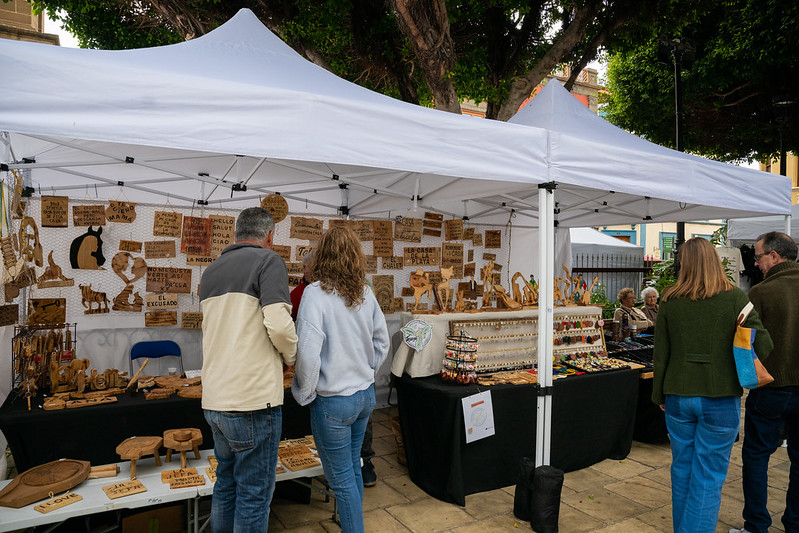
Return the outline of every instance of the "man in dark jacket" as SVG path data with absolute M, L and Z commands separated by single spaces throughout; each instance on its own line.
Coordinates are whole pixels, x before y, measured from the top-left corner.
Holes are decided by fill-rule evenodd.
M 749 297 L 774 343 L 774 349 L 763 363 L 775 379 L 770 385 L 750 391 L 746 400 L 745 435 L 742 449 L 744 506 L 744 528 L 731 530 L 733 532 L 767 533 L 772 521 L 767 507 L 768 471 L 769 458 L 782 442 L 781 429 L 784 424 L 788 441 L 788 453 L 791 464 L 786 506 L 782 521 L 786 532 L 799 530 L 799 265 L 797 261 L 797 245 L 787 234 L 772 231 L 760 236 L 755 246 L 756 263 L 766 278 L 750 290 Z

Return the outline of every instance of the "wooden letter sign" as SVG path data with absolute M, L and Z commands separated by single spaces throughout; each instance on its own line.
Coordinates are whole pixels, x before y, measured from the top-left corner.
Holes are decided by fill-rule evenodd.
M 12 325 L 18 323 L 19 312 L 19 308 L 18 304 L 11 304 L 9 305 L 4 305 L 0 306 L 0 326 Z
M 203 312 L 181 312 L 181 328 L 186 329 L 202 329 Z
M 463 237 L 463 220 L 459 219 L 453 219 L 445 221 L 445 236 L 446 240 L 461 240 Z
M 291 216 L 290 238 L 310 240 L 318 240 L 321 236 L 323 232 L 323 220 L 314 218 L 310 218 Z
M 62 196 L 43 196 L 41 199 L 41 227 L 68 227 L 68 197 Z
M 384 314 L 391 313 L 394 296 L 394 275 L 376 275 L 371 278 L 376 298 Z
M 485 230 L 485 248 L 501 248 L 501 230 Z
M 168 212 L 156 211 L 154 215 L 153 236 L 176 237 L 181 237 L 182 221 L 182 214 L 175 212 Z
M 146 310 L 159 310 L 174 309 L 178 308 L 178 294 L 156 293 L 154 294 L 147 294 L 145 298 L 146 306 Z
M 432 247 L 406 247 L 404 250 L 404 266 L 431 266 L 440 264 L 440 249 Z
M 402 270 L 404 265 L 404 258 L 396 256 L 392 256 L 388 257 L 382 257 L 382 268 L 385 270 Z
M 118 483 L 104 487 L 103 490 L 110 499 L 114 499 L 139 493 L 144 492 L 147 490 L 139 480 L 130 480 L 122 483 Z
M 75 205 L 73 208 L 73 226 L 100 226 L 104 225 L 106 221 L 105 208 L 103 205 Z
M 296 254 L 295 261 L 302 261 L 305 256 L 313 251 L 314 247 L 310 245 L 297 245 L 296 250 Z
M 393 256 L 393 247 L 392 222 L 385 220 L 376 220 L 372 222 L 374 230 L 373 243 L 373 253 L 375 256 L 384 257 L 384 258 Z
M 171 326 L 177 326 L 177 311 L 153 311 L 145 313 L 145 327 Z
M 109 222 L 131 223 L 136 219 L 135 204 L 136 203 L 116 201 L 110 201 L 108 206 L 105 211 L 106 217 Z
M 235 242 L 235 217 L 229 216 L 211 216 L 212 226 L 211 255 L 216 256 L 220 255 L 225 248 Z
M 277 245 L 272 245 L 272 250 L 277 253 L 279 257 L 284 260 L 284 262 L 291 262 L 291 246 Z
M 187 255 L 191 255 L 210 256 L 212 225 L 210 218 L 202 218 L 186 216 L 183 220 L 183 233 L 181 245 L 181 251 Z
M 142 242 L 136 241 L 124 240 L 120 240 L 119 246 L 119 250 L 129 252 L 140 253 L 142 249 Z
M 190 293 L 192 269 L 188 269 L 169 267 L 147 267 L 147 275 L 146 290 L 149 292 L 165 292 Z
M 272 194 L 263 199 L 260 206 L 271 214 L 276 224 L 285 219 L 288 213 L 288 205 L 286 200 L 280 195 L 276 194 Z
M 408 217 L 403 217 L 401 221 L 397 221 L 394 226 L 394 240 L 409 242 L 421 242 L 422 226 L 422 220 Z
M 167 241 L 147 241 L 144 243 L 145 253 L 145 259 L 156 258 L 172 258 L 176 257 L 175 242 L 176 241 L 171 240 Z
M 28 325 L 39 325 L 62 324 L 66 322 L 66 298 L 32 298 L 29 302 L 29 308 Z

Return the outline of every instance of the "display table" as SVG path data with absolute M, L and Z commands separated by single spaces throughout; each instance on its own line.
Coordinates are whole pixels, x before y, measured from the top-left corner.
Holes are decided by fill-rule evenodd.
M 86 460 L 95 465 L 114 463 L 120 459 L 115 450 L 122 441 L 133 436 L 161 436 L 165 430 L 186 427 L 200 428 L 203 435 L 202 449 L 213 448 L 213 433 L 204 418 L 200 399 L 183 398 L 176 395 L 166 399 L 145 400 L 143 393 L 135 395 L 123 394 L 117 396 L 118 402 L 82 408 L 46 411 L 38 407 L 42 402 L 42 397 L 32 398 L 32 409 L 29 413 L 25 398 L 16 398 L 13 391 L 0 409 L 0 428 L 7 440 L 19 472 L 47 462 L 63 458 Z M 284 395 L 282 438 L 297 438 L 310 434 L 310 417 L 308 408 L 298 407 L 288 388 Z
M 47 524 L 56 524 L 71 518 L 89 515 L 114 510 L 142 508 L 160 504 L 193 500 L 188 509 L 194 512 L 188 514 L 189 531 L 199 531 L 199 519 L 197 511 L 197 503 L 200 497 L 212 494 L 214 484 L 209 478 L 206 470 L 210 465 L 207 457 L 212 454 L 212 450 L 202 450 L 200 460 L 194 459 L 193 453 L 189 455 L 188 467 L 192 467 L 205 478 L 205 485 L 171 489 L 168 483 L 162 483 L 161 472 L 178 469 L 181 464 L 173 459 L 171 463 L 162 462 L 162 466 L 157 466 L 153 457 L 144 458 L 137 462 L 137 479 L 146 487 L 147 491 L 111 500 L 102 489 L 107 486 L 130 480 L 130 461 L 118 462 L 120 472 L 114 477 L 85 480 L 70 491 L 82 496 L 82 500 L 45 514 L 36 511 L 33 507 L 42 502 L 36 502 L 18 509 L 0 507 L 0 532 L 10 531 Z M 292 480 L 301 481 L 300 478 L 323 476 L 322 465 L 294 472 L 288 470 L 275 476 L 277 482 Z M 0 489 L 12 481 L 7 480 L 0 482 Z M 328 487 L 327 495 L 333 496 Z
M 445 348 L 446 336 L 450 334 L 449 322 L 454 321 L 478 321 L 512 319 L 536 319 L 538 315 L 538 309 L 527 309 L 516 311 L 489 311 L 474 313 L 466 313 L 414 314 L 407 312 L 400 313 L 400 321 L 402 326 L 414 319 L 420 319 L 433 326 L 432 336 L 429 343 L 418 352 L 402 342 L 392 357 L 391 373 L 398 377 L 406 374 L 414 378 L 436 375 L 441 371 Z M 555 320 L 564 320 L 570 317 L 588 314 L 601 315 L 601 308 L 589 306 L 568 306 L 554 308 Z M 537 331 L 535 327 L 531 327 L 530 334 Z M 529 337 L 533 343 L 535 337 Z M 480 351 L 478 351 L 478 361 L 480 357 Z
M 445 384 L 438 376 L 415 378 L 404 375 L 396 380 L 400 420 L 410 476 L 413 482 L 429 494 L 441 500 L 465 506 L 465 495 L 513 485 L 517 482 L 520 459 L 525 456 L 535 459 L 536 419 L 538 385 L 500 385 L 490 386 Z M 584 468 L 608 458 L 623 459 L 631 449 L 639 383 L 639 372 L 635 370 L 619 370 L 597 374 L 577 376 L 556 380 L 554 384 L 552 418 L 551 464 L 568 472 Z M 466 444 L 461 398 L 486 390 L 491 391 L 496 435 Z

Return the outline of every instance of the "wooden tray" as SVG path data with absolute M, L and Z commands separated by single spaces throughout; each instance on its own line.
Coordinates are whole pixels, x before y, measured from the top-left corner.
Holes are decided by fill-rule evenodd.
M 90 462 L 68 459 L 63 459 L 40 465 L 30 469 L 15 477 L 0 493 L 0 506 L 19 508 L 29 504 L 46 498 L 51 494 L 59 493 L 72 488 L 88 478 L 90 470 Z

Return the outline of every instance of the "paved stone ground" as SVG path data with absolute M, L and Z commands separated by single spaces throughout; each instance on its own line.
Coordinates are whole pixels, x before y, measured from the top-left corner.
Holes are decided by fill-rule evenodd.
M 582 470 L 566 474 L 561 497 L 559 532 L 654 533 L 671 531 L 670 474 L 671 455 L 668 445 L 653 445 L 634 442 L 630 455 L 623 460 L 607 460 Z M 512 513 L 514 486 L 467 496 L 465 507 L 443 502 L 429 496 L 410 480 L 407 468 L 397 462 L 395 441 L 391 428 L 392 417 L 396 415 L 396 407 L 377 410 L 373 416 L 375 458 L 373 462 L 379 480 L 375 487 L 365 489 L 364 504 L 365 527 L 367 532 L 436 532 L 485 533 L 495 531 L 530 530 L 530 523 L 517 520 Z M 269 530 L 302 533 L 339 532 L 340 528 L 331 520 L 332 505 L 314 494 L 310 505 L 274 500 Z M 741 444 L 741 439 L 734 446 L 727 480 L 724 487 L 717 533 L 727 533 L 730 527 L 742 527 Z M 784 507 L 789 471 L 786 449 L 780 448 L 771 459 L 769 477 L 769 506 L 774 524 L 771 531 L 783 531 L 780 519 Z

